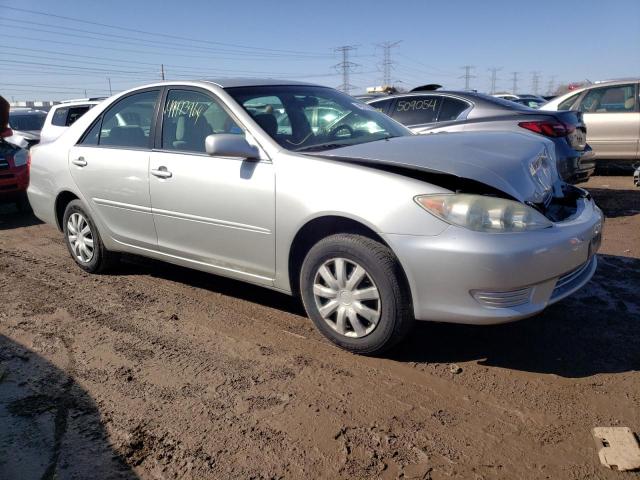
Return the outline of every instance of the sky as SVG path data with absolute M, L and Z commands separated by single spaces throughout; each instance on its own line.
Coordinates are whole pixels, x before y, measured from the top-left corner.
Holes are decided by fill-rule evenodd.
M 541 95 L 563 83 L 640 76 L 640 0 L 590 0 L 574 1 L 540 0 L 536 2 L 490 0 L 433 2 L 428 0 L 395 2 L 329 0 L 309 2 L 299 1 L 131 0 L 0 0 L 0 94 L 11 100 L 58 100 L 91 96 L 104 96 L 161 79 L 162 69 L 167 80 L 244 76 L 254 76 L 302 80 L 334 87 L 344 84 L 338 64 L 344 60 L 337 48 L 349 45 L 351 94 L 362 93 L 368 87 L 384 83 L 384 42 L 390 43 L 390 76 L 392 83 L 407 89 L 427 83 L 439 83 L 450 89 L 465 88 L 464 65 L 471 65 L 469 87 L 486 93 L 492 89 L 491 69 L 496 69 L 495 91 L 512 91 L 514 71 L 519 93 L 533 93 L 535 74 Z

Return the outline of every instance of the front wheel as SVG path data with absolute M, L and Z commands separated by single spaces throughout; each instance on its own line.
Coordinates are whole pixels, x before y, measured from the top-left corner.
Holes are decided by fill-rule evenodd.
M 300 279 L 300 288 L 306 311 L 318 329 L 334 343 L 347 350 L 361 354 L 378 354 L 390 348 L 404 338 L 413 324 L 410 295 L 398 260 L 388 247 L 369 238 L 353 234 L 337 234 L 323 239 L 310 249 L 303 263 Z
M 63 218 L 63 229 L 65 237 L 65 242 L 70 254 L 78 266 L 89 273 L 99 273 L 112 267 L 117 261 L 117 254 L 109 251 L 104 247 L 95 224 L 83 205 L 79 200 L 73 200 L 67 206 Z

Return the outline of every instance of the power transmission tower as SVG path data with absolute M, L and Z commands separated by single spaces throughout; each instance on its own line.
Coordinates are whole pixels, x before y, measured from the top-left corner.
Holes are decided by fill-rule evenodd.
M 531 72 L 532 78 L 532 88 L 534 95 L 538 95 L 539 91 L 540 77 L 540 72 L 538 71 L 533 71 Z
M 111 97 L 112 94 L 111 79 L 108 76 L 107 81 L 108 79 L 109 91 Z
M 357 47 L 353 45 L 345 45 L 334 49 L 334 51 L 341 53 L 343 61 L 333 66 L 342 74 L 342 84 L 337 88 L 348 94 L 353 87 L 356 87 L 350 83 L 350 74 L 360 65 L 349 61 L 349 56 L 350 52 L 355 51 Z
M 472 78 L 476 78 L 476 76 L 472 74 L 471 75 L 471 70 L 476 67 L 470 65 L 466 65 L 462 67 L 461 68 L 465 70 L 465 74 L 459 77 L 460 78 L 464 78 L 465 80 L 465 90 L 469 90 L 470 84 L 470 79 Z
M 557 76 L 556 75 L 552 75 L 549 80 L 548 82 L 547 89 L 547 94 L 549 95 L 553 95 L 555 86 L 555 80 Z
M 396 41 L 394 42 L 388 41 L 378 45 L 383 48 L 383 59 L 381 63 L 383 74 L 383 85 L 391 85 L 391 72 L 394 63 L 391 59 L 391 49 L 397 46 L 402 41 Z
M 164 64 L 161 64 L 161 78 L 164 82 L 165 79 Z
M 514 95 L 517 94 L 518 86 L 518 76 L 520 72 L 511 72 L 512 74 L 512 92 Z
M 496 88 L 497 72 L 503 69 L 501 68 L 503 67 L 497 68 L 499 67 L 493 67 L 488 69 L 491 73 L 491 89 L 490 94 L 492 94 L 496 93 Z

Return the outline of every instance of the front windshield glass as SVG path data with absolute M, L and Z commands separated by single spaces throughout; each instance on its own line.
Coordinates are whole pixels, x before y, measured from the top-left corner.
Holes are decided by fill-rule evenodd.
M 331 88 L 312 86 L 260 86 L 227 88 L 226 90 L 256 121 L 268 134 L 284 148 L 295 151 L 319 151 L 401 136 L 412 135 L 411 131 L 368 105 L 356 99 Z
M 10 127 L 15 130 L 24 131 L 37 131 L 42 129 L 46 117 L 46 113 L 36 112 L 30 113 L 11 113 L 9 119 Z

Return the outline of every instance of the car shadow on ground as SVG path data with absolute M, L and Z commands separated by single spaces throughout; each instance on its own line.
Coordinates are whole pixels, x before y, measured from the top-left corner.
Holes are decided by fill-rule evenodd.
M 630 178 L 630 188 L 626 190 L 620 190 L 601 188 L 590 188 L 589 190 L 597 204 L 603 211 L 607 218 L 612 218 L 630 216 L 640 214 L 640 188 L 633 188 Z
M 415 330 L 409 339 L 390 353 L 389 357 L 399 361 L 452 363 L 476 360 L 483 365 L 541 373 L 547 373 L 572 378 L 586 377 L 600 373 L 616 373 L 640 370 L 640 259 L 599 254 L 599 267 L 593 279 L 583 289 L 534 317 L 515 323 L 492 326 L 471 326 L 418 322 Z
M 35 352 L 0 334 L 0 479 L 41 479 L 90 478 L 134 480 L 138 478 L 121 456 L 114 451 L 105 432 L 97 406 L 93 400 L 71 377 L 68 372 L 64 372 Z M 63 344 L 64 340 L 54 339 Z
M 409 338 L 384 356 L 390 359 L 406 362 L 433 362 L 448 363 L 476 361 L 484 365 L 577 378 L 602 373 L 615 373 L 640 370 L 640 266 L 640 259 L 608 255 L 599 255 L 599 268 L 590 283 L 570 297 L 550 307 L 541 314 L 519 322 L 492 326 L 472 326 L 425 322 L 417 322 Z M 237 281 L 139 257 L 126 257 L 119 274 L 142 274 L 177 282 L 244 300 L 304 317 L 305 313 L 300 301 L 287 295 Z
M 0 202 L 0 231 L 5 230 L 12 229 L 40 224 L 43 223 L 31 212 L 20 212 L 16 207 L 14 203 Z

